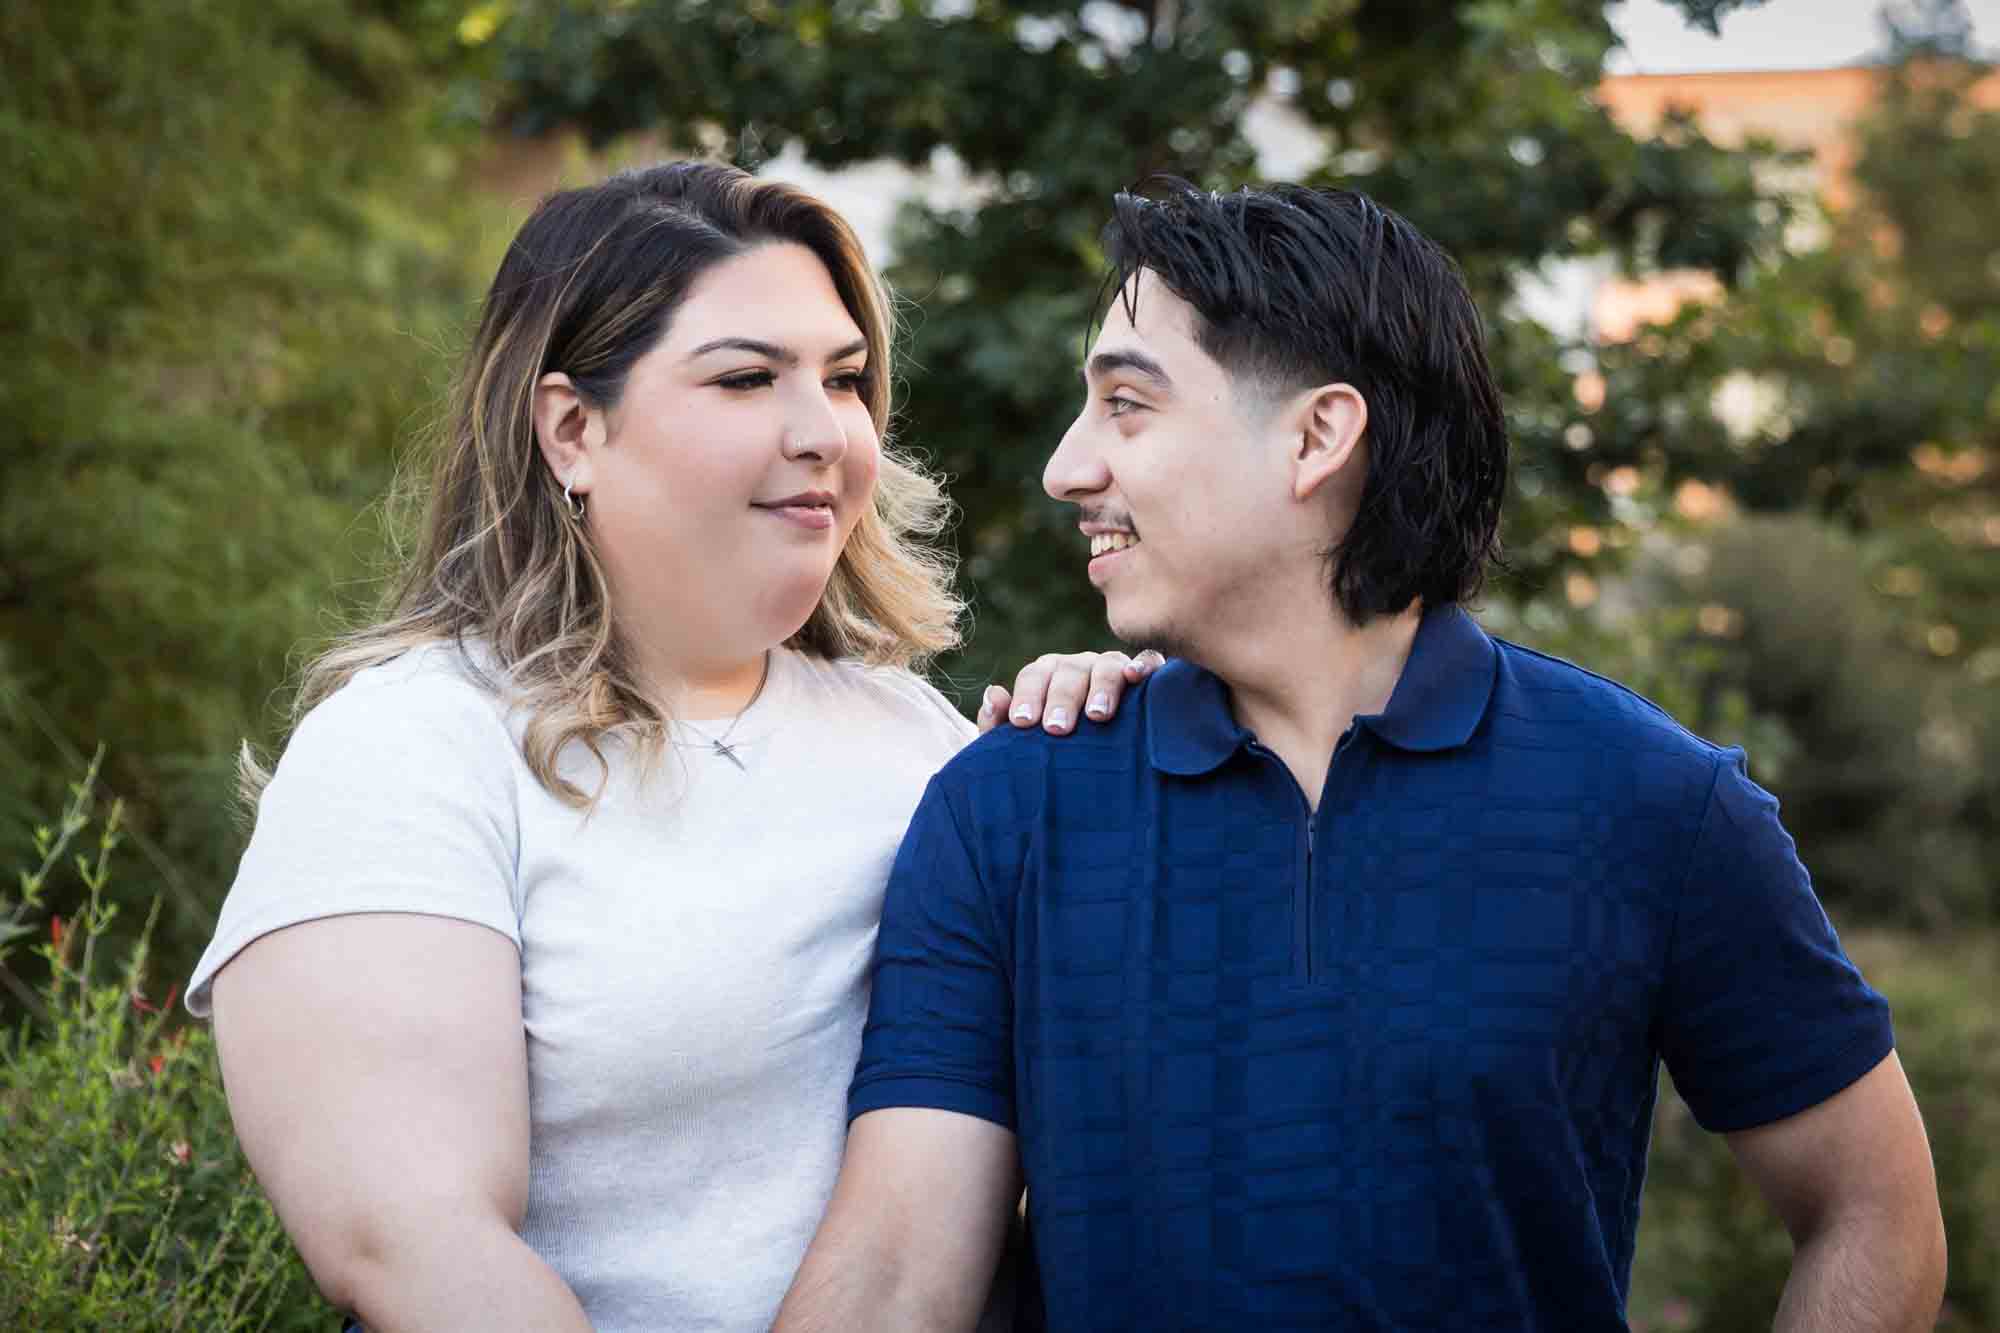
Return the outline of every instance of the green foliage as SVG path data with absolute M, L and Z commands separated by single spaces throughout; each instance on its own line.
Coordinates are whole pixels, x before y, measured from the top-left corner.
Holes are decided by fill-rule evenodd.
M 0 1240 L 0 1328 L 59 1330 L 314 1330 L 334 1323 L 248 1169 L 231 1129 L 211 1039 L 205 1028 L 172 1028 L 173 989 L 156 1005 L 147 997 L 150 919 L 120 964 L 106 957 L 118 905 L 108 896 L 110 855 L 121 838 L 122 809 L 115 802 L 102 819 L 92 850 L 73 859 L 83 898 L 75 916 L 51 919 L 39 953 L 49 978 L 31 1000 L 33 1018 L 0 1036 Z M 24 894 L 7 915 L 9 926 L 21 926 L 68 850 L 89 833 L 95 797 L 94 763 L 55 822 L 40 833 L 37 868 L 21 872 Z M 0 969 L 19 942 L 19 934 L 0 946 Z
M 1982 1333 L 2000 1330 L 2000 1163 L 1989 1146 L 2000 1139 L 2000 1020 L 1989 1000 L 2000 991 L 2000 937 L 1986 930 L 1944 944 L 1889 932 L 1858 933 L 1847 940 L 1849 951 L 1894 1007 L 1901 1060 L 1924 1115 L 1936 1167 L 1950 1253 L 1950 1270 L 1941 1329 Z M 1749 1333 L 1767 1330 L 1789 1270 L 1791 1250 L 1782 1230 L 1731 1158 L 1723 1141 L 1700 1130 L 1679 1098 L 1663 1088 L 1651 1155 L 1629 1309 L 1634 1330 Z
M 215 900 L 239 846 L 229 803 L 237 745 L 272 732 L 271 695 L 292 652 L 358 599 L 379 538 L 367 515 L 388 482 L 394 449 L 423 421 L 443 367 L 430 346 L 461 320 L 472 292 L 464 215 L 454 196 L 456 140 L 440 126 L 452 31 L 438 3 L 225 0 L 196 6 L 77 1 L 12 7 L 0 29 L 0 167 L 9 182 L 7 244 L 0 248 L 0 407 L 11 436 L 0 456 L 0 849 L 20 845 L 28 811 L 45 807 L 99 737 L 115 741 L 105 783 L 127 798 L 128 832 L 144 856 L 130 889 L 167 893 L 159 944 L 177 965 L 212 928 Z

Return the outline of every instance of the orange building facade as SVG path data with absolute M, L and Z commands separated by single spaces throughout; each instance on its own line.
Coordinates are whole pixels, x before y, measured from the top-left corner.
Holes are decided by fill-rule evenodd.
M 1851 171 L 1855 154 L 1853 125 L 1875 99 L 1887 71 L 1859 66 L 1820 70 L 1613 76 L 1599 84 L 1598 99 L 1627 131 L 1641 138 L 1654 133 L 1672 108 L 1687 109 L 1710 140 L 1732 147 L 1761 136 L 1783 148 L 1808 150 L 1812 158 L 1799 175 L 1779 182 L 1785 190 L 1817 199 L 1836 212 L 1852 201 Z M 1642 322 L 1665 320 L 1687 299 L 1710 299 L 1719 294 L 1718 284 L 1705 273 L 1667 274 L 1641 282 L 1613 279 L 1601 283 L 1591 297 L 1590 328 L 1596 338 L 1622 342 Z M 1972 90 L 1973 104 L 1983 109 L 2000 108 L 2000 73 L 1986 75 Z

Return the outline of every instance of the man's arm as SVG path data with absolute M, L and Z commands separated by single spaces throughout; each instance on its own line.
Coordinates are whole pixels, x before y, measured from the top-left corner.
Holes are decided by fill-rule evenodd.
M 850 1130 L 843 1165 L 829 1207 L 779 1312 L 773 1333 L 840 1333 L 864 1328 L 895 1333 L 963 1333 L 975 1327 L 988 1293 L 1020 1186 L 1015 1134 L 996 1123 L 952 1111 L 899 1107 L 872 1111 L 857 1117 Z
M 1884 1333 L 1932 1329 L 1940 1308 L 1946 1275 L 1946 1245 L 1928 1142 L 1917 1107 L 1897 1056 L 1892 1052 L 1869 1073 L 1819 1105 L 1772 1123 L 1726 1135 L 1736 1158 L 1783 1221 L 1796 1245 L 1793 1266 L 1774 1325 L 1778 1333 Z

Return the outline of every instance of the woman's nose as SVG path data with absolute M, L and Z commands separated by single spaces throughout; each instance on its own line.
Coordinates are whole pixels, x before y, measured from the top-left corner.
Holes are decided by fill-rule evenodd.
M 816 386 L 803 391 L 788 414 L 781 446 L 784 456 L 791 461 L 811 460 L 824 464 L 838 463 L 848 449 L 846 432 L 839 415 L 823 388 Z

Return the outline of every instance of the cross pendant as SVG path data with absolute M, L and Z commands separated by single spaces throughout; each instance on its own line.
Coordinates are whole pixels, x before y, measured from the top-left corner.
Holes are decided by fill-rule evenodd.
M 735 747 L 726 744 L 720 740 L 715 740 L 711 742 L 715 753 L 719 756 L 727 759 L 740 770 L 746 771 L 745 766 L 735 753 Z

